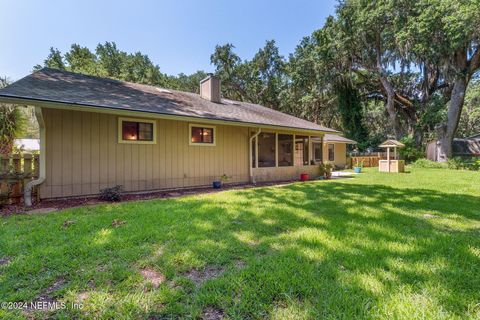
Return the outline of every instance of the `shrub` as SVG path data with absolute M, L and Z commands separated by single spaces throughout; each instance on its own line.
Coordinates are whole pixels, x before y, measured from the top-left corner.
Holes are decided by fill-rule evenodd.
M 322 163 L 320 163 L 319 166 L 319 176 L 323 177 L 325 174 L 325 165 Z
M 325 179 L 331 179 L 333 168 L 334 170 L 334 165 L 329 162 L 325 162 L 324 166 L 325 170 L 325 171 L 324 175 Z
M 425 159 L 419 159 L 411 165 L 416 168 L 446 168 L 454 170 L 474 170 L 476 171 L 480 170 L 480 158 L 468 158 L 454 157 L 445 162 L 441 163 L 432 161 Z
M 449 169 L 462 170 L 480 170 L 480 159 L 476 158 L 471 158 L 453 157 L 447 161 L 447 164 Z
M 103 201 L 116 202 L 121 201 L 122 197 L 121 194 L 122 186 L 120 185 L 116 185 L 116 186 L 100 190 L 100 194 L 99 199 Z
M 26 118 L 18 107 L 9 106 L 9 105 L 0 104 L 0 154 L 9 154 L 12 152 L 15 138 L 19 137 L 25 132 L 26 126 Z
M 447 166 L 449 169 L 460 170 L 458 169 L 463 169 L 464 165 L 462 160 L 461 159 L 457 157 L 454 157 L 447 160 Z
M 422 158 L 417 160 L 412 164 L 413 167 L 418 168 L 447 168 L 447 164 L 433 161 L 426 159 Z
M 415 161 L 423 157 L 424 157 L 424 151 L 417 147 L 414 140 L 411 136 L 405 136 L 400 140 L 405 146 L 404 148 L 400 148 L 399 151 L 400 156 L 408 163 L 414 162 Z
M 230 177 L 225 174 L 223 174 L 220 178 L 220 180 L 223 182 L 221 183 L 225 183 L 229 181 Z
M 480 171 L 480 158 L 474 158 L 473 165 L 473 169 L 475 170 Z
M 320 172 L 320 176 L 324 176 L 325 179 L 330 179 L 332 172 L 334 168 L 334 165 L 328 162 L 324 162 L 326 163 L 321 163 L 319 166 Z

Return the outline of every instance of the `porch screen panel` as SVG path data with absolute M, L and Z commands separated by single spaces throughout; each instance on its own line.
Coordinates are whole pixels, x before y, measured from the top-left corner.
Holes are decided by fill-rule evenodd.
M 260 133 L 258 136 L 258 167 L 275 167 L 275 156 L 276 152 L 275 145 L 275 133 Z
M 283 134 L 279 134 L 278 137 L 278 165 L 281 166 L 293 166 L 293 135 Z
M 309 165 L 308 136 L 296 136 L 295 140 L 295 163 L 298 165 Z

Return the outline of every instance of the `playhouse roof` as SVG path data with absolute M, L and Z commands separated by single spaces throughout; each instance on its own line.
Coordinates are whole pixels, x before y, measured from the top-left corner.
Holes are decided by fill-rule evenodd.
M 378 146 L 381 148 L 385 148 L 396 147 L 401 148 L 406 146 L 402 143 L 398 141 L 393 139 L 390 139 L 385 141 Z

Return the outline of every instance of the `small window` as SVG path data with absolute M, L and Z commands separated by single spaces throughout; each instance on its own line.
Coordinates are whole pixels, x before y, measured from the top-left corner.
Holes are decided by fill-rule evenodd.
M 194 125 L 190 125 L 190 145 L 211 145 L 209 146 L 215 145 L 215 127 L 211 126 Z
M 155 132 L 156 128 L 156 124 L 154 120 L 135 119 L 127 118 L 119 118 L 119 143 L 127 143 L 154 144 L 156 141 L 156 137 Z
M 334 156 L 334 144 L 328 144 L 328 161 L 334 161 L 335 157 Z
M 314 158 L 316 162 L 321 162 L 322 160 L 322 144 L 318 143 L 315 143 L 314 146 Z

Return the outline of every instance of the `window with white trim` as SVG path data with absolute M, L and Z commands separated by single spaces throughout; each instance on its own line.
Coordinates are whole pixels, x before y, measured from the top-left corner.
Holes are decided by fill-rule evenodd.
M 328 161 L 333 161 L 335 160 L 335 156 L 334 155 L 335 151 L 334 151 L 335 149 L 334 144 L 328 144 Z
M 156 143 L 156 121 L 154 120 L 141 119 L 127 118 L 118 118 L 118 141 L 121 143 L 131 143 L 148 144 L 152 144 Z
M 210 126 L 191 124 L 190 127 L 190 139 L 189 141 L 190 145 L 207 145 L 214 146 L 216 142 L 215 140 L 216 138 L 215 126 Z

